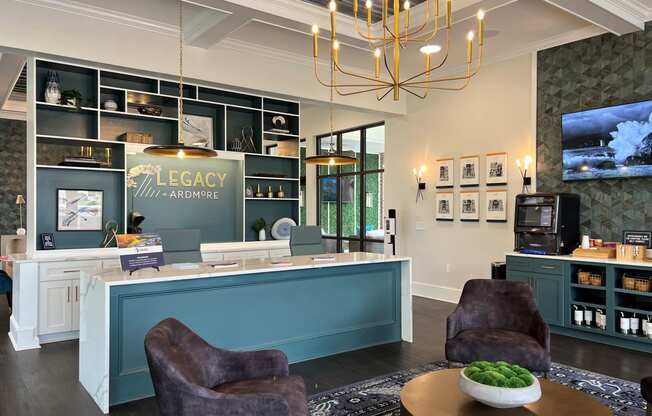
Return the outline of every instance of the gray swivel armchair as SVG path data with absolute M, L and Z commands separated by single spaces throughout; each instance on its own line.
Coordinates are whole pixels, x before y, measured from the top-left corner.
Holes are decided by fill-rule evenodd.
M 233 352 L 213 347 L 180 322 L 170 317 L 158 324 L 147 333 L 145 340 L 145 350 L 161 416 L 226 416 L 308 416 L 305 385 L 300 377 L 290 376 L 287 358 L 283 352 L 275 350 L 244 352 Z
M 447 340 L 445 345 L 446 359 L 451 363 L 468 363 L 479 360 L 496 361 L 506 361 L 534 371 L 548 372 L 551 364 L 550 353 L 550 338 L 549 327 L 543 320 L 535 303 L 531 288 L 528 283 L 502 280 L 477 279 L 470 280 L 465 284 L 460 301 L 456 309 L 447 319 Z
M 185 263 L 202 263 L 201 248 L 201 234 L 200 230 L 194 229 L 162 229 L 157 232 L 162 241 L 163 247 L 163 255 L 166 264 Z
M 291 228 L 290 239 L 290 243 L 289 243 L 292 256 L 308 255 L 315 255 L 324 254 L 325 250 L 322 239 L 321 230 L 320 226 L 296 226 Z

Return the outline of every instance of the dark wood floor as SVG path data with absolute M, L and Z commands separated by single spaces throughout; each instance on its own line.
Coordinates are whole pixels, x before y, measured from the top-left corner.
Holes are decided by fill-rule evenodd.
M 45 345 L 39 350 L 15 352 L 6 334 L 8 330 L 8 311 L 4 299 L 0 299 L 0 415 L 24 416 L 75 415 L 97 415 L 101 414 L 90 397 L 77 381 L 78 363 L 78 342 L 64 342 Z M 444 359 L 445 319 L 455 306 L 447 303 L 414 297 L 414 343 L 398 343 L 375 347 L 292 365 L 291 372 L 303 376 L 311 394 L 404 369 Z M 554 361 L 637 382 L 641 377 L 652 374 L 652 362 L 650 355 L 559 336 L 552 336 L 552 355 Z M 158 413 L 153 398 L 111 408 L 111 415 L 154 415 Z

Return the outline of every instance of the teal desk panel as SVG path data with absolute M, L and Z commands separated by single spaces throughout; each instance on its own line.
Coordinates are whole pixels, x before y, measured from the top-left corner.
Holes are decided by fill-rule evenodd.
M 281 349 L 287 354 L 290 362 L 297 362 L 362 348 L 401 340 L 401 265 L 397 262 L 277 272 L 143 284 L 115 286 L 110 289 L 110 404 L 114 405 L 154 395 L 145 355 L 143 343 L 147 331 L 163 319 L 173 317 L 184 323 L 214 346 L 234 350 Z

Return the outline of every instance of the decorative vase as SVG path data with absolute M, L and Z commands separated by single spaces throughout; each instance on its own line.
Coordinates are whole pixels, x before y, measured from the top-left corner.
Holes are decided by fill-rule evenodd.
M 255 196 L 256 198 L 260 198 L 264 197 L 264 195 L 261 191 L 260 189 L 260 185 L 258 184 L 257 186 L 257 190 Z
M 270 186 L 268 186 L 267 198 L 274 198 L 274 192 L 272 191 L 272 187 Z
M 285 192 L 283 190 L 282 185 L 279 186 L 279 191 L 277 193 L 277 197 L 280 198 L 284 198 L 285 196 Z
M 258 237 L 259 241 L 265 241 L 266 239 L 266 235 L 264 227 L 263 229 L 260 229 L 258 233 Z
M 246 189 L 245 194 L 247 198 L 251 198 L 254 197 L 254 192 L 252 187 L 251 186 L 247 186 Z
M 116 101 L 109 99 L 110 100 L 106 100 L 103 104 L 104 109 L 106 110 L 113 111 L 117 111 L 118 109 L 118 105 Z
M 50 70 L 47 77 L 46 88 L 44 92 L 44 98 L 46 103 L 53 104 L 59 104 L 61 99 L 61 88 L 58 73 L 55 71 Z

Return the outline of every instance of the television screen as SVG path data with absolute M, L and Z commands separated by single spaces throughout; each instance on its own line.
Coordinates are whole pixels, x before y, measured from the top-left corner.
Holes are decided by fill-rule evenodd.
M 337 179 L 333 177 L 321 178 L 320 200 L 323 202 L 337 202 Z M 343 203 L 353 203 L 353 196 L 355 192 L 354 187 L 354 182 L 353 178 L 343 177 L 342 180 L 342 192 L 341 197 Z
M 567 114 L 562 115 L 563 181 L 652 176 L 652 101 L 647 101 Z

